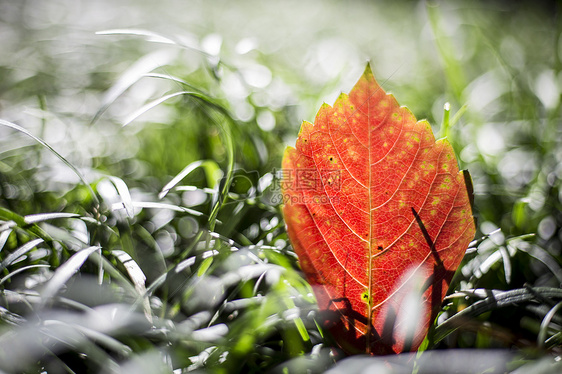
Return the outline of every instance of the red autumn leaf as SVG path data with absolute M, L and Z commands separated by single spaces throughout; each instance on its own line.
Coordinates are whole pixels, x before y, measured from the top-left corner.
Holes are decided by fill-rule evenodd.
M 452 277 L 475 233 L 475 225 L 471 208 L 472 189 L 468 172 L 459 170 L 453 149 L 446 139 L 435 140 L 428 121 L 418 121 L 408 109 L 399 105 L 393 96 L 384 92 L 367 66 L 363 75 L 348 95 L 342 93 L 331 108 L 327 103 L 321 107 L 313 124 L 304 121 L 295 148 L 287 148 L 283 160 L 283 177 L 282 184 L 285 203 L 283 210 L 289 237 L 308 281 L 315 291 L 320 310 L 329 316 L 326 323 L 339 345 L 349 353 L 383 354 L 417 349 L 440 306 Z

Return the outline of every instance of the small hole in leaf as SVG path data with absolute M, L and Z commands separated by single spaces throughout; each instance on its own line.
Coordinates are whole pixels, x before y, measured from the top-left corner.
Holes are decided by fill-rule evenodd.
M 329 158 L 330 161 L 333 161 L 333 157 L 331 155 Z
M 383 247 L 379 245 L 377 248 L 380 252 L 381 251 L 383 250 Z

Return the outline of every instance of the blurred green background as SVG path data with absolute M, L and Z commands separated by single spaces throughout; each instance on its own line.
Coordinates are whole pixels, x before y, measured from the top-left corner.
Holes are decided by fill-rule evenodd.
M 102 371 L 177 372 L 206 369 L 244 372 L 311 367 L 324 371 L 342 356 L 316 324 L 312 291 L 302 278 L 285 232 L 278 205 L 271 199 L 284 148 L 294 144 L 302 120 L 312 121 L 322 102 L 332 104 L 340 92 L 349 92 L 369 60 L 379 83 L 419 119 L 428 119 L 438 137 L 446 134 L 458 154 L 460 168 L 469 170 L 473 178 L 478 232 L 450 291 L 464 292 L 478 288 L 508 290 L 543 287 L 558 289 L 562 281 L 561 145 L 562 29 L 560 2 L 460 1 L 238 1 L 28 1 L 0 1 L 0 120 L 0 192 L 1 319 L 0 346 L 15 352 L 34 346 L 29 358 L 15 354 L 0 358 L 0 369 L 7 371 Z M 471 324 L 429 348 L 533 348 L 532 359 L 560 355 L 561 319 L 555 295 L 541 298 L 539 293 L 530 305 L 488 310 Z M 83 315 L 107 305 L 118 305 L 144 323 L 109 325 L 105 330 L 88 323 Z M 69 342 L 48 327 L 37 341 L 29 332 L 53 318 L 80 336 Z M 96 198 L 60 158 L 8 123 L 17 125 L 46 142 L 82 174 Z M 445 303 L 443 318 L 477 301 L 477 296 L 452 298 Z M 191 168 L 178 183 L 172 179 L 191 164 Z M 51 317 L 51 311 L 62 310 L 70 316 Z M 158 195 L 171 180 L 170 192 Z M 444 113 L 444 103 L 450 103 L 450 113 Z M 30 216 L 41 213 L 62 215 Z

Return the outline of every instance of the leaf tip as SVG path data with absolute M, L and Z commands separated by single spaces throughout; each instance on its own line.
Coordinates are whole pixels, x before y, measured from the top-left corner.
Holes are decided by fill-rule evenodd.
M 373 74 L 370 61 L 367 61 L 367 63 L 364 71 L 363 76 L 368 79 L 374 79 L 374 74 Z

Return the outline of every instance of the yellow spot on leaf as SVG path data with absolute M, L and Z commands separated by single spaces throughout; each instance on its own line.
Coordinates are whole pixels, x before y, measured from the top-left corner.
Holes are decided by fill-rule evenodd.
M 366 291 L 362 293 L 361 298 L 365 303 L 369 303 L 369 295 L 367 289 Z

